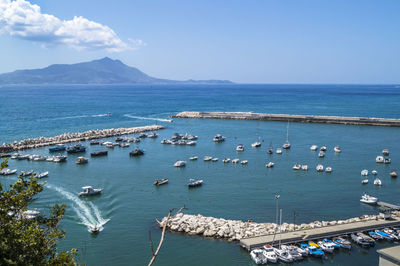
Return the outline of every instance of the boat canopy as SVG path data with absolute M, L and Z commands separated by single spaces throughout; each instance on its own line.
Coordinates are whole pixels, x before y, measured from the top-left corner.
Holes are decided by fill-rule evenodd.
M 92 189 L 92 186 L 85 186 L 81 188 L 85 190 L 88 189 Z

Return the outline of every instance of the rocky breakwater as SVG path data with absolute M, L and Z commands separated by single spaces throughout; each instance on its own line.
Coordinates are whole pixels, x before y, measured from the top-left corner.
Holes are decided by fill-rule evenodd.
M 250 221 L 246 222 L 238 220 L 231 220 L 220 218 L 207 217 L 200 215 L 192 215 L 180 213 L 168 220 L 167 228 L 172 231 L 185 233 L 191 235 L 200 235 L 205 237 L 220 238 L 230 241 L 238 241 L 242 239 L 247 238 L 265 235 L 271 235 L 279 231 L 279 225 L 272 223 L 258 223 Z M 280 232 L 287 232 L 324 227 L 329 226 L 359 222 L 378 219 L 378 215 L 362 215 L 364 216 L 344 220 L 326 221 L 316 221 L 309 223 L 300 225 L 285 223 L 281 224 Z M 165 217 L 160 221 L 158 221 L 159 226 L 163 227 L 167 221 L 167 217 Z
M 77 133 L 66 133 L 53 137 L 42 137 L 22 140 L 18 142 L 14 141 L 15 142 L 9 144 L 3 143 L 0 147 L 0 153 L 5 153 L 20 150 L 36 148 L 53 145 L 79 141 L 85 141 L 95 139 L 105 138 L 124 135 L 141 133 L 142 132 L 159 130 L 165 127 L 158 125 L 151 125 L 149 126 L 126 128 L 116 128 L 106 129 L 98 130 L 100 129 L 93 130 Z

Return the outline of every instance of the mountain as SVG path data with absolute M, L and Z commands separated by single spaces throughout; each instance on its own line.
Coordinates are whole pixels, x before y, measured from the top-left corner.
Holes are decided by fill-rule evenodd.
M 155 78 L 148 75 L 133 67 L 127 66 L 119 60 L 114 60 L 107 57 L 101 59 L 88 62 L 84 62 L 75 64 L 54 64 L 42 69 L 20 70 L 8 73 L 0 74 L 0 85 L 11 84 L 134 84 L 181 83 L 199 84 L 214 83 L 233 83 L 226 80 L 195 80 L 179 81 Z

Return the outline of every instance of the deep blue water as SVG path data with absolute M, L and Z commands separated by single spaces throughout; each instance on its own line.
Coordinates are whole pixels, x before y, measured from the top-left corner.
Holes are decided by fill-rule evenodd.
M 65 202 L 69 206 L 62 226 L 67 232 L 67 238 L 60 243 L 60 248 L 79 248 L 81 262 L 91 265 L 144 265 L 150 257 L 148 234 L 149 229 L 156 243 L 160 233 L 153 220 L 164 217 L 170 208 L 188 207 L 187 213 L 241 220 L 252 219 L 259 222 L 273 222 L 275 218 L 274 194 L 279 193 L 284 222 L 293 222 L 293 213 L 297 212 L 296 223 L 347 218 L 377 212 L 376 208 L 360 204 L 359 197 L 365 191 L 389 202 L 398 203 L 400 187 L 398 180 L 389 178 L 389 172 L 394 169 L 399 170 L 399 128 L 291 123 L 290 128 L 291 150 L 279 156 L 265 154 L 270 142 L 275 148 L 282 145 L 286 137 L 286 123 L 278 122 L 216 120 L 194 120 L 176 119 L 171 123 L 164 121 L 171 115 L 181 111 L 247 111 L 271 113 L 381 117 L 400 118 L 400 90 L 399 86 L 353 85 L 236 85 L 66 86 L 0 87 L 0 142 L 43 136 L 52 136 L 67 132 L 79 132 L 95 128 L 129 127 L 156 124 L 166 125 L 167 129 L 160 131 L 158 140 L 147 139 L 138 145 L 146 151 L 146 155 L 138 159 L 128 158 L 131 148 L 110 150 L 108 157 L 91 159 L 88 165 L 79 166 L 74 163 L 76 156 L 69 156 L 67 164 L 55 164 L 43 162 L 10 161 L 10 167 L 22 170 L 50 171 L 47 187 L 33 206 L 45 212 L 55 202 Z M 168 233 L 162 250 L 157 261 L 157 265 L 252 265 L 249 255 L 235 243 L 173 233 Z M 323 260 L 323 264 L 336 265 L 376 265 L 378 260 L 376 249 L 390 244 L 384 242 L 369 251 L 356 248 L 349 253 L 340 252 Z M 169 137 L 176 132 L 199 135 L 198 145 L 191 147 L 170 146 L 160 145 L 160 139 Z M 383 185 L 380 189 L 370 184 L 362 187 L 360 173 L 362 169 L 377 169 Z M 103 187 L 105 192 L 99 197 L 80 201 L 74 197 L 83 185 Z M 200 159 L 206 155 L 250 160 L 248 166 L 204 162 Z M 375 158 L 384 147 L 391 150 L 392 165 L 376 165 Z M 84 223 L 105 222 L 103 231 L 96 237 L 90 236 Z M 308 149 L 311 144 L 326 145 L 328 149 L 325 159 L 320 159 Z M 185 185 L 190 177 L 204 178 L 204 187 L 189 191 Z M 187 160 L 192 155 L 199 155 L 200 161 L 189 162 L 185 169 L 175 169 L 172 165 L 177 159 Z M 333 174 L 316 173 L 315 166 L 320 163 L 334 167 Z M 167 176 L 171 182 L 166 186 L 156 188 L 152 185 L 153 179 Z M 294 172 L 291 167 L 296 163 L 308 163 L 309 172 Z M 210 140 L 219 132 L 227 137 L 226 143 L 216 144 Z M 260 149 L 251 149 L 250 144 L 260 138 L 264 143 Z M 245 152 L 237 155 L 235 148 L 238 143 L 245 144 Z M 343 152 L 336 156 L 332 150 L 334 145 L 341 145 Z M 265 169 L 265 162 L 275 161 L 275 169 Z M 300 264 L 309 265 L 322 264 L 318 261 L 310 259 Z M 28 151 L 48 155 L 47 148 Z M 0 180 L 7 184 L 16 180 L 12 176 Z M 91 150 L 101 149 L 84 144 Z M 104 116 L 110 112 L 113 116 Z

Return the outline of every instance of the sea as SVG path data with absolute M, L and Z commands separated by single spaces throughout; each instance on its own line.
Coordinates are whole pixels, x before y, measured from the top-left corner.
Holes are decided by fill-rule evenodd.
M 157 139 L 145 139 L 129 148 L 111 148 L 107 157 L 91 158 L 87 165 L 76 165 L 77 155 L 69 155 L 66 163 L 35 162 L 10 160 L 8 165 L 19 170 L 49 171 L 44 190 L 30 206 L 44 214 L 56 203 L 64 203 L 68 206 L 60 228 L 66 229 L 66 238 L 59 242 L 59 250 L 77 248 L 79 252 L 78 261 L 88 265 L 147 265 L 152 255 L 150 247 L 149 233 L 156 247 L 162 234 L 155 221 L 167 215 L 169 210 L 187 207 L 183 213 L 246 221 L 250 219 L 256 222 L 275 222 L 275 195 L 281 195 L 278 204 L 283 213 L 282 221 L 295 224 L 344 219 L 378 213 L 378 208 L 360 203 L 359 198 L 365 191 L 385 202 L 400 203 L 400 180 L 388 176 L 392 170 L 400 171 L 400 128 L 390 127 L 251 121 L 202 119 L 174 119 L 170 122 L 170 116 L 182 111 L 212 111 L 255 112 L 281 114 L 325 115 L 400 118 L 400 85 L 306 85 L 242 84 L 192 85 L 175 85 L 88 85 L 6 86 L 0 87 L 0 143 L 30 138 L 55 136 L 67 132 L 81 132 L 93 129 L 132 127 L 157 124 L 165 126 Z M 167 232 L 155 265 L 254 265 L 248 253 L 235 242 Z M 375 247 L 367 250 L 354 246 L 351 251 L 339 251 L 320 259 L 310 258 L 295 264 L 308 265 L 378 265 L 377 249 L 400 244 L 381 241 Z M 175 133 L 198 135 L 196 146 L 161 145 L 160 140 L 171 137 Z M 362 186 L 360 173 L 362 169 L 377 170 L 383 185 L 379 187 L 373 185 L 374 176 L 369 176 L 369 184 Z M 80 199 L 77 195 L 84 185 L 103 188 L 101 196 Z M 280 155 L 267 155 L 267 147 L 279 148 L 286 141 L 287 131 L 292 148 Z M 376 164 L 375 159 L 385 147 L 390 150 L 391 164 Z M 322 159 L 309 148 L 313 144 L 327 147 L 326 156 Z M 227 157 L 248 160 L 248 165 L 223 164 L 222 159 Z M 205 180 L 203 186 L 189 191 L 187 184 L 190 178 Z M 132 159 L 128 154 L 137 146 L 144 150 L 146 155 Z M 332 173 L 316 173 L 316 164 L 333 167 Z M 107 149 L 101 146 L 89 146 L 89 142 L 81 142 L 87 147 L 86 158 L 93 151 Z M 169 178 L 169 184 L 155 188 L 153 181 L 158 178 Z M 309 165 L 309 171 L 293 171 L 292 166 L 297 163 Z M 17 177 L 0 177 L 0 183 L 8 185 L 16 181 Z M 224 143 L 215 143 L 211 140 L 217 133 L 227 137 Z M 87 231 L 95 224 L 101 226 L 101 232 L 96 236 Z M 49 155 L 47 147 L 23 152 Z M 178 160 L 187 160 L 187 167 L 179 169 L 172 166 Z M 219 162 L 203 162 L 203 156 L 219 157 Z M 244 144 L 245 152 L 237 153 L 235 148 L 239 144 Z M 261 148 L 251 148 L 251 142 L 262 141 Z M 339 145 L 343 151 L 339 154 L 333 153 L 334 145 Z M 264 165 L 272 160 L 276 167 L 269 169 Z M 189 161 L 190 156 L 199 156 L 199 161 Z

